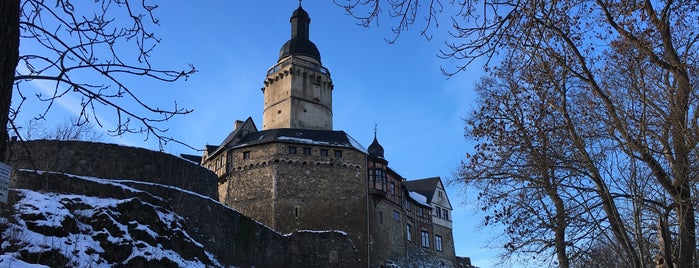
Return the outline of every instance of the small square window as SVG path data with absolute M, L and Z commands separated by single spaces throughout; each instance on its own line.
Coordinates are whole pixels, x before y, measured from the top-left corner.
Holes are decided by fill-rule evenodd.
M 397 221 L 400 221 L 400 213 L 398 211 L 394 210 L 393 211 L 393 219 Z
M 320 155 L 323 156 L 328 156 L 328 149 L 320 149 Z
M 303 150 L 303 155 L 307 156 L 310 155 L 311 155 L 311 148 L 304 147 Z
M 334 152 L 334 156 L 337 158 L 342 158 L 342 151 L 338 150 L 335 150 Z
M 249 159 L 250 157 L 250 151 L 247 151 L 243 152 L 243 159 Z
M 297 149 L 297 147 L 291 146 L 288 147 L 289 151 L 289 154 L 294 154 L 295 156 Z

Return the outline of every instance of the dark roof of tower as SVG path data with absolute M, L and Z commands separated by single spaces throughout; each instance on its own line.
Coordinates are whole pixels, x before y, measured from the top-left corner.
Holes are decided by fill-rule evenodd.
M 291 38 L 281 47 L 280 52 L 279 61 L 288 56 L 293 55 L 302 55 L 311 57 L 315 59 L 319 62 L 321 62 L 321 56 L 316 46 L 309 38 L 309 25 L 311 20 L 307 12 L 300 6 L 294 11 L 290 19 L 291 27 Z
M 230 133 L 224 141 L 219 146 L 213 146 L 207 145 L 206 148 L 209 156 L 217 154 L 225 148 L 233 149 L 272 142 L 279 142 L 305 144 L 321 146 L 353 148 L 367 154 L 367 150 L 353 138 L 343 131 L 301 129 L 287 128 L 258 131 L 251 118 L 248 118 L 242 125 Z
M 359 143 L 346 133 L 344 131 L 322 130 L 284 128 L 282 129 L 272 129 L 249 133 L 243 137 L 234 144 L 228 144 L 232 148 L 242 147 L 271 142 L 281 142 L 305 144 L 324 146 L 341 147 L 353 148 L 366 153 L 366 149 L 362 147 Z
M 375 134 L 373 142 L 371 144 L 368 149 L 368 153 L 370 157 L 379 158 L 384 158 L 384 149 L 379 143 Z

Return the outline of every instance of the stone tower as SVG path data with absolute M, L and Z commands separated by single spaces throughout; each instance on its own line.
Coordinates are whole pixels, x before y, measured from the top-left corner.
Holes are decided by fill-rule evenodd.
M 291 38 L 281 48 L 278 63 L 268 70 L 262 90 L 264 94 L 263 130 L 283 128 L 292 128 L 322 130 L 332 130 L 332 94 L 333 86 L 329 71 L 322 66 L 320 54 L 316 46 L 309 38 L 309 30 L 310 18 L 307 12 L 300 6 L 293 13 L 290 19 L 291 27 Z

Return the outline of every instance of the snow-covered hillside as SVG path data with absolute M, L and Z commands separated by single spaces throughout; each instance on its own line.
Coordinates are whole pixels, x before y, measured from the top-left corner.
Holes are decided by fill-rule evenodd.
M 12 191 L 16 201 L 10 207 L 4 206 L 0 218 L 1 251 L 2 255 L 0 267 L 38 267 L 24 264 L 24 262 L 44 264 L 53 267 L 219 267 L 220 263 L 182 228 L 183 219 L 168 208 L 166 202 L 158 202 L 158 198 L 146 200 L 136 197 L 123 198 L 103 197 L 17 189 Z M 113 181 L 91 178 L 90 181 L 113 185 Z M 126 191 L 141 192 L 126 186 L 121 186 Z M 75 181 L 81 177 L 74 176 Z

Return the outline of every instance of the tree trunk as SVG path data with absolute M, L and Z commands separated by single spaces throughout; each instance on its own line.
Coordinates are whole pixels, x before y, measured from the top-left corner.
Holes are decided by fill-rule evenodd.
M 18 63 L 19 51 L 19 28 L 20 0 L 1 0 L 0 3 L 0 124 L 2 127 L 0 130 L 0 162 L 7 162 L 7 151 L 9 139 L 7 128 L 9 117 L 10 106 L 12 97 L 15 70 Z
M 567 243 L 566 238 L 565 231 L 567 227 L 566 212 L 564 203 L 558 194 L 555 189 L 550 189 L 549 194 L 550 198 L 553 200 L 556 211 L 555 214 L 555 244 L 556 252 L 559 264 L 559 268 L 566 268 L 570 267 L 566 251 L 566 247 Z
M 695 212 L 692 205 L 691 194 L 687 185 L 676 200 L 678 204 L 676 211 L 678 215 L 679 234 L 677 265 L 679 267 L 694 267 L 694 256 L 696 239 L 695 234 L 696 225 L 695 220 Z

